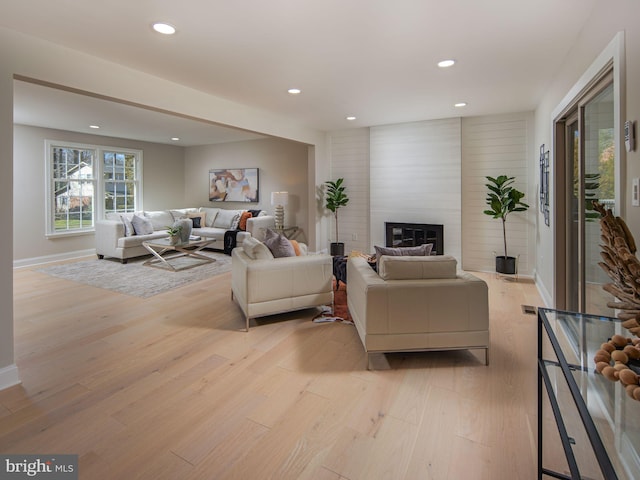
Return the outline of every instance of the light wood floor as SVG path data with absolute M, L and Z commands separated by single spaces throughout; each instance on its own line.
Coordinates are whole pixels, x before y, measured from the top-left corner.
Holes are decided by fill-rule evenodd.
M 535 286 L 521 278 L 518 283 L 479 273 L 489 284 L 491 316 L 491 366 L 483 366 L 483 353 L 453 352 L 388 355 L 391 371 L 367 371 L 364 351 L 353 326 L 342 324 L 314 324 L 310 320 L 315 312 L 306 311 L 261 321 L 246 334 L 239 309 L 230 299 L 230 273 L 144 300 L 62 280 L 28 269 L 14 273 L 16 354 L 22 385 L 0 392 L 0 453 L 71 453 L 80 455 L 80 479 L 311 479 L 328 480 L 385 479 L 535 479 L 536 460 L 536 316 L 522 314 L 521 304 L 541 305 Z

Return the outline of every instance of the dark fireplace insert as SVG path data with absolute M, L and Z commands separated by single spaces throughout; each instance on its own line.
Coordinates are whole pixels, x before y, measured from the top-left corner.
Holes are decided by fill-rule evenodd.
M 443 225 L 439 224 L 396 223 L 390 222 L 385 222 L 385 233 L 386 231 L 385 241 L 387 247 L 405 247 L 418 246 L 426 243 L 430 243 L 434 245 L 432 254 L 443 255 Z

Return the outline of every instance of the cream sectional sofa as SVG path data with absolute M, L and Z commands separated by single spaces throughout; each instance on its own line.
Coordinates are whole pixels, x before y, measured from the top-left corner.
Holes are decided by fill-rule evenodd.
M 364 258 L 359 257 L 349 258 L 347 265 L 347 296 L 348 308 L 367 354 L 404 351 L 471 349 L 484 349 L 487 366 L 489 361 L 489 323 L 488 288 L 485 282 L 469 273 L 458 271 L 456 259 L 450 256 L 392 256 L 382 255 L 378 263 L 378 272 L 374 271 Z M 369 368 L 373 359 L 369 354 Z
M 224 235 L 226 231 L 237 228 L 240 216 L 244 210 L 234 210 L 205 207 L 196 207 L 168 210 L 136 212 L 136 216 L 143 217 L 151 222 L 153 232 L 145 234 L 136 234 L 122 217 L 131 221 L 134 214 L 108 214 L 106 220 L 97 221 L 95 227 L 95 235 L 96 253 L 98 258 L 111 257 L 120 259 L 125 264 L 127 259 L 149 254 L 142 244 L 145 241 L 161 238 L 168 237 L 166 227 L 171 225 L 178 219 L 190 216 L 200 216 L 201 228 L 192 229 L 192 235 L 217 238 L 213 248 L 222 250 L 224 246 Z M 274 217 L 261 210 L 259 215 L 248 219 L 246 223 L 246 231 L 237 232 L 237 243 L 241 244 L 244 238 L 251 236 L 263 237 L 267 228 L 273 228 L 275 221 Z

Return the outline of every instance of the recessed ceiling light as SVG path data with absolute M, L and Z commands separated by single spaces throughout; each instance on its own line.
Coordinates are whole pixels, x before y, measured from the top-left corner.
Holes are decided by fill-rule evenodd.
M 352 116 L 348 116 L 347 115 L 346 120 L 351 121 L 357 120 L 355 119 L 358 117 Z
M 459 108 L 467 106 L 467 103 L 465 102 L 460 102 L 455 104 L 454 105 L 454 106 Z
M 94 129 L 98 129 L 101 127 L 97 125 L 90 125 L 89 128 Z
M 171 140 L 174 141 L 178 141 L 181 139 L 178 137 L 172 137 Z
M 289 90 L 288 88 L 288 93 L 292 95 L 297 95 L 301 93 L 301 90 L 297 88 L 290 88 Z
M 155 22 L 152 26 L 155 31 L 159 33 L 167 35 L 171 35 L 175 33 L 176 31 L 175 27 L 167 23 L 159 22 Z
M 450 59 L 446 59 L 448 60 L 444 60 L 437 63 L 438 67 L 443 68 L 445 68 L 453 66 L 455 64 L 455 60 Z

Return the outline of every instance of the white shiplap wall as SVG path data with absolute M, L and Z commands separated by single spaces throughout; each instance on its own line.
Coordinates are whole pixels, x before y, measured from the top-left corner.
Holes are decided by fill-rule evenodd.
M 331 162 L 331 179 L 344 178 L 346 187 L 345 191 L 349 197 L 349 204 L 338 211 L 340 241 L 345 243 L 345 250 L 347 254 L 353 250 L 369 253 L 369 144 L 370 140 L 368 127 L 334 132 L 329 135 Z M 335 239 L 335 222 L 332 215 L 331 220 L 331 240 Z
M 519 256 L 519 274 L 531 275 L 534 262 L 533 253 L 533 236 L 538 198 L 536 192 L 534 173 L 530 172 L 531 156 L 538 151 L 534 145 L 532 132 L 533 118 L 532 113 L 517 113 L 514 114 L 464 118 L 462 122 L 462 201 L 463 269 L 474 271 L 495 271 L 494 251 L 498 255 L 504 255 L 502 228 L 502 222 L 484 214 L 483 211 L 487 208 L 485 200 L 487 195 L 486 176 L 496 177 L 502 174 L 517 177 L 514 186 L 525 193 L 524 202 L 530 205 L 530 209 L 526 212 L 511 214 L 506 221 L 508 252 L 510 256 Z
M 401 222 L 444 224 L 444 253 L 452 255 L 461 260 L 461 119 L 449 119 L 424 121 L 375 127 L 371 127 L 370 166 L 370 223 L 371 239 L 370 250 L 375 245 L 385 245 L 384 222 Z

